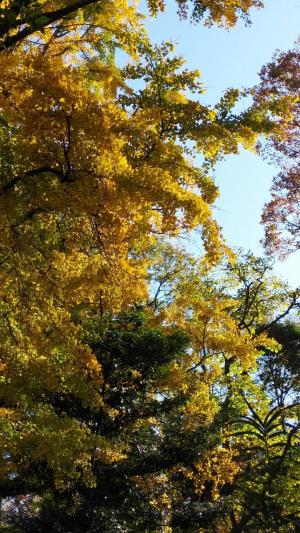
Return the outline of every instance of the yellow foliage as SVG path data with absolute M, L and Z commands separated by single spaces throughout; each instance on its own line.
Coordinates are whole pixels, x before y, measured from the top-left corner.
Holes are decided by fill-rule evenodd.
M 195 464 L 198 473 L 192 477 L 199 494 L 204 490 L 204 481 L 212 481 L 212 499 L 216 500 L 219 496 L 219 488 L 225 483 L 232 483 L 234 477 L 238 474 L 240 467 L 234 459 L 233 453 L 227 448 L 220 447 L 215 449 L 211 452 L 207 452 L 204 456 L 201 462 Z
M 102 410 L 112 422 L 122 415 L 122 410 L 105 404 L 105 376 L 97 357 L 83 341 L 79 316 L 91 310 L 103 317 L 109 313 L 113 316 L 133 305 L 147 300 L 149 291 L 149 268 L 156 262 L 150 251 L 162 234 L 174 237 L 184 231 L 199 230 L 205 250 L 202 267 L 207 270 L 230 252 L 213 217 L 211 205 L 219 193 L 205 166 L 198 170 L 193 157 L 198 150 L 211 165 L 223 155 L 237 153 L 239 142 L 251 149 L 257 134 L 239 121 L 235 127 L 219 119 L 217 112 L 188 97 L 188 91 L 203 93 L 197 72 L 182 71 L 183 61 L 179 58 L 166 59 L 168 53 L 151 50 L 135 8 L 124 0 L 101 3 L 101 9 L 80 10 L 64 21 L 63 27 L 48 24 L 40 31 L 37 19 L 33 42 L 26 41 L 8 53 L 0 39 L 0 131 L 0 218 L 1 222 L 0 253 L 1 300 L 0 305 L 0 398 L 7 407 L 0 410 L 5 446 L 0 469 L 5 477 L 13 476 L 20 456 L 28 467 L 31 461 L 46 462 L 53 472 L 56 488 L 63 489 L 82 477 L 84 483 L 93 487 L 92 463 L 97 459 L 108 465 L 126 460 L 128 450 L 122 443 L 96 436 L 90 427 L 47 406 L 54 398 L 71 398 L 85 408 Z M 188 399 L 178 407 L 182 432 L 193 432 L 200 424 L 206 428 L 218 413 L 218 405 L 212 394 L 212 384 L 222 382 L 220 359 L 232 359 L 245 371 L 253 367 L 261 345 L 276 348 L 274 343 L 262 335 L 253 340 L 251 333 L 240 330 L 230 312 L 236 303 L 228 297 L 200 294 L 195 283 L 188 280 L 179 287 L 172 302 L 162 317 L 165 327 L 183 327 L 192 341 L 192 350 L 179 360 L 163 366 L 154 388 L 148 389 L 146 397 L 154 400 L 160 394 L 172 399 L 180 394 Z M 230 452 L 220 448 L 197 464 L 198 475 L 193 479 L 200 491 L 205 478 L 213 480 L 215 498 L 221 482 L 232 480 L 237 470 Z M 208 20 L 231 26 L 236 20 L 237 7 L 246 12 L 256 0 L 233 0 L 229 2 L 209 1 Z M 166 510 L 165 532 L 169 530 L 168 513 L 173 497 L 163 476 L 153 476 L 150 480 L 157 493 L 151 504 Z M 111 52 L 117 44 L 134 59 L 123 72 L 116 67 Z M 137 392 L 142 372 L 130 367 L 130 378 L 121 385 Z M 157 431 L 163 431 L 155 419 L 146 416 L 137 422 L 136 429 L 146 430 L 152 422 Z M 19 12 L 15 27 L 9 27 L 6 36 L 10 39 L 17 35 L 17 25 L 29 25 Z M 144 79 L 144 88 L 136 94 L 130 84 L 130 71 L 133 79 Z M 65 3 L 46 0 L 39 2 L 41 9 L 51 10 Z M 195 371 L 204 353 L 206 359 L 204 372 Z M 163 2 L 149 2 L 153 12 L 163 7 Z M 0 9 L 12 7 L 11 1 L 0 1 Z
M 180 410 L 184 416 L 183 423 L 183 427 L 187 430 L 195 429 L 199 426 L 200 420 L 202 425 L 209 425 L 213 420 L 219 409 L 219 407 L 215 399 L 211 397 L 210 389 L 209 385 L 200 381 L 198 384 L 198 388 L 190 396 L 188 401 Z

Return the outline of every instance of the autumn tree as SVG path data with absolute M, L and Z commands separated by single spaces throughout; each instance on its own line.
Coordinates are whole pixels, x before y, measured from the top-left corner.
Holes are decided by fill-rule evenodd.
M 34 36 L 34 38 L 48 30 L 54 39 L 58 39 L 76 27 L 80 28 L 81 39 L 95 33 L 95 28 L 114 33 L 114 29 L 111 25 L 111 12 L 117 7 L 120 11 L 129 9 L 126 2 L 118 2 L 94 0 L 73 0 L 69 1 L 49 0 L 1 0 L 0 5 L 0 51 L 4 51 L 20 43 L 26 38 Z M 178 10 L 181 17 L 186 17 L 191 7 L 191 19 L 197 22 L 205 16 L 208 24 L 216 23 L 220 25 L 233 26 L 240 15 L 249 22 L 249 10 L 253 7 L 263 7 L 263 2 L 259 0 L 235 0 L 228 2 L 221 0 L 195 0 L 191 2 L 178 0 Z M 165 8 L 165 4 L 159 0 L 149 0 L 148 6 L 152 14 L 156 14 Z M 125 19 L 123 29 L 127 29 Z M 106 20 L 110 21 L 108 25 Z
M 0 188 L 1 232 L 0 242 L 1 302 L 0 306 L 1 356 L 0 403 L 2 447 L 0 492 L 14 511 L 24 507 L 27 527 L 43 527 L 55 508 L 54 531 L 87 520 L 88 527 L 124 527 L 146 528 L 153 520 L 161 528 L 207 527 L 221 516 L 228 525 L 228 496 L 242 464 L 230 449 L 228 433 L 236 385 L 249 375 L 263 349 L 274 349 L 274 342 L 268 338 L 266 325 L 279 321 L 297 302 L 297 297 L 274 284 L 243 287 L 234 267 L 234 257 L 225 245 L 211 210 L 218 193 L 212 177 L 214 164 L 228 154 L 237 154 L 240 144 L 253 150 L 260 134 L 281 135 L 283 122 L 291 121 L 290 96 L 279 98 L 277 107 L 258 99 L 243 112 L 235 111 L 240 92 L 230 88 L 214 107 L 201 103 L 203 89 L 198 72 L 185 69 L 183 60 L 175 55 L 170 42 L 154 48 L 148 40 L 136 9 L 125 2 L 0 2 L 2 31 L 0 98 L 1 161 Z M 196 20 L 203 15 L 218 23 L 234 24 L 238 13 L 246 14 L 257 1 L 225 2 L 197 2 Z M 158 246 L 162 236 L 174 237 L 197 229 L 205 249 L 199 263 L 182 252 Z M 236 292 L 222 288 L 216 277 L 208 278 L 208 270 L 225 257 L 231 258 L 231 274 L 224 283 L 238 287 Z M 116 46 L 129 56 L 125 68 L 117 67 Z M 261 264 L 250 258 L 247 267 L 261 268 Z M 197 154 L 202 156 L 204 163 L 197 166 Z M 159 301 L 165 287 L 168 298 Z M 145 312 L 131 311 L 141 304 Z M 107 482 L 107 495 L 103 491 L 103 480 Z
M 297 521 L 297 481 L 298 403 L 290 393 L 282 403 L 274 402 L 274 375 L 268 371 L 268 363 L 289 354 L 296 386 L 297 337 L 289 335 L 289 341 L 284 341 L 282 318 L 299 306 L 299 297 L 272 277 L 267 262 L 247 255 L 244 260 L 208 275 L 201 274 L 202 266 L 192 258 L 169 246 L 156 252 L 163 255 L 165 267 L 169 274 L 155 291 L 156 300 L 118 316 L 101 315 L 97 308 L 85 307 L 74 319 L 81 321 L 84 336 L 102 368 L 101 405 L 89 404 L 68 392 L 47 391 L 35 397 L 34 405 L 47 410 L 65 421 L 58 458 L 49 447 L 47 434 L 42 442 L 40 433 L 28 437 L 23 429 L 24 446 L 39 447 L 40 454 L 28 456 L 27 463 L 18 461 L 19 445 L 14 450 L 7 444 L 6 464 L 14 473 L 13 479 L 5 478 L 2 495 L 11 496 L 6 514 L 8 523 L 22 531 L 43 531 L 47 525 L 49 531 L 112 531 L 117 528 L 127 531 L 159 531 L 169 527 L 173 531 L 198 531 L 201 527 L 208 531 L 231 531 L 268 530 L 288 531 Z M 84 435 L 90 437 L 82 443 L 87 463 L 78 461 L 71 485 L 68 454 L 74 459 L 76 450 Z M 282 345 L 266 335 L 266 331 L 282 331 L 276 336 Z M 75 427 L 69 447 L 66 436 Z M 253 373 L 256 361 L 260 371 Z
M 222 487 L 233 480 L 236 470 L 231 452 L 221 446 L 220 426 L 216 419 L 218 408 L 217 396 L 211 395 L 209 385 L 214 376 L 200 374 L 194 365 L 187 334 L 170 325 L 163 329 L 152 326 L 145 311 L 138 309 L 112 319 L 89 311 L 84 318 L 85 340 L 93 350 L 102 368 L 103 375 L 102 394 L 103 402 L 101 406 L 90 407 L 70 394 L 57 393 L 44 395 L 39 401 L 47 405 L 47 409 L 82 428 L 81 433 L 93 435 L 93 447 L 89 451 L 85 442 L 85 454 L 91 454 L 91 481 L 87 485 L 86 472 L 80 468 L 75 483 L 70 484 L 61 479 L 61 484 L 57 486 L 57 477 L 48 460 L 33 459 L 16 470 L 19 460 L 8 447 L 6 461 L 13 469 L 16 476 L 2 485 L 3 494 L 11 496 L 18 513 L 6 511 L 7 521 L 15 530 L 28 531 L 43 531 L 47 525 L 47 531 L 113 531 L 117 528 L 126 531 L 147 531 L 169 529 L 180 532 L 185 523 L 191 532 L 200 525 L 207 525 L 213 516 L 217 515 L 218 504 L 212 504 Z M 63 441 L 59 454 L 63 451 L 62 461 L 67 460 L 67 443 Z M 16 497 L 22 491 L 28 494 L 23 504 Z
M 0 195 L 1 221 L 2 300 L 1 305 L 1 399 L 3 407 L 4 429 L 13 426 L 27 447 L 25 433 L 30 441 L 30 427 L 36 423 L 41 428 L 41 448 L 28 445 L 28 462 L 32 453 L 44 457 L 46 441 L 70 431 L 76 450 L 67 469 L 72 480 L 88 457 L 84 454 L 89 437 L 79 425 L 50 412 L 42 402 L 37 409 L 37 400 L 49 391 L 67 392 L 90 405 L 101 405 L 100 385 L 103 379 L 101 367 L 90 347 L 81 341 L 80 322 L 73 319 L 84 305 L 97 306 L 103 312 L 118 312 L 133 302 L 144 301 L 147 296 L 148 251 L 158 234 L 174 235 L 197 227 L 202 234 L 207 265 L 216 263 L 226 251 L 218 227 L 213 219 L 210 206 L 218 193 L 210 175 L 212 164 L 229 153 L 237 153 L 239 143 L 253 147 L 258 134 L 264 130 L 263 116 L 271 127 L 265 108 L 253 107 L 239 115 L 233 111 L 239 92 L 230 89 L 213 109 L 200 103 L 202 91 L 197 72 L 184 71 L 182 59 L 170 55 L 170 44 L 153 48 L 141 34 L 138 22 L 132 9 L 115 3 L 109 19 L 121 46 L 139 56 L 122 70 L 116 68 L 111 57 L 111 41 L 106 34 L 89 33 L 84 36 L 73 26 L 63 38 L 55 39 L 51 32 L 41 35 L 38 42 L 28 42 L 9 53 L 1 54 L 0 62 L 4 74 L 1 81 L 2 170 Z M 58 457 L 51 459 L 51 445 L 47 453 L 47 461 L 54 461 L 58 484 L 63 468 Z M 129 36 L 122 30 L 124 18 L 138 29 Z M 204 166 L 198 169 L 193 158 L 199 151 L 205 158 Z M 7 436 L 7 448 L 14 441 L 24 451 L 14 432 Z M 8 463 L 4 461 L 4 477 L 12 474 Z M 32 411 L 37 422 L 27 416 Z M 187 96 L 187 90 L 195 94 L 193 98 Z M 140 79 L 139 89 L 133 82 Z
M 164 260 L 168 272 L 173 261 L 177 264 L 173 277 L 164 275 L 163 267 L 159 268 L 160 280 L 153 301 L 157 309 L 159 294 L 168 296 L 168 314 L 175 312 L 178 318 L 185 308 L 185 325 L 192 340 L 194 363 L 192 368 L 198 368 L 202 376 L 218 367 L 218 378 L 214 378 L 212 386 L 217 391 L 221 384 L 217 420 L 222 429 L 222 446 L 230 449 L 235 461 L 236 473 L 233 481 L 222 488 L 219 494 L 214 496 L 206 509 L 208 520 L 205 530 L 237 531 L 294 531 L 298 523 L 298 460 L 299 427 L 298 358 L 298 339 L 297 326 L 290 326 L 284 322 L 291 312 L 295 317 L 299 307 L 299 291 L 290 290 L 272 275 L 270 262 L 248 255 L 226 266 L 223 276 L 219 270 L 217 276 L 204 277 L 191 260 L 191 266 L 182 268 L 182 257 L 177 261 L 168 251 L 169 261 Z M 174 302 L 173 312 L 174 279 L 178 279 L 181 289 Z M 208 478 L 213 467 L 211 463 L 206 472 Z M 212 481 L 218 476 L 215 470 Z M 206 515 L 201 508 L 201 517 Z M 185 273 L 181 278 L 180 271 Z
M 283 256 L 299 248 L 300 215 L 299 211 L 300 195 L 300 164 L 299 160 L 300 114 L 299 94 L 300 88 L 300 59 L 299 44 L 294 49 L 284 52 L 277 52 L 270 63 L 264 66 L 260 73 L 261 81 L 255 92 L 255 99 L 276 106 L 279 98 L 290 97 L 290 104 L 293 117 L 291 121 L 281 123 L 284 133 L 284 137 L 271 136 L 267 153 L 275 162 L 281 166 L 281 171 L 274 179 L 271 191 L 271 200 L 265 205 L 262 221 L 265 226 L 265 246 L 270 253 L 277 251 Z

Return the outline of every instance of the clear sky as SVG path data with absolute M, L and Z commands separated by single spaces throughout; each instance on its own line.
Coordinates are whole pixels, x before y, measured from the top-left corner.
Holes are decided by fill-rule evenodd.
M 216 27 L 207 28 L 200 24 L 196 25 L 178 19 L 175 2 L 168 1 L 166 12 L 159 15 L 157 19 L 147 19 L 146 24 L 152 40 L 158 43 L 164 40 L 171 40 L 177 44 L 176 51 L 187 60 L 187 67 L 200 69 L 206 92 L 201 100 L 205 103 L 215 103 L 227 87 L 253 86 L 258 80 L 258 73 L 263 64 L 269 61 L 276 49 L 286 50 L 292 47 L 300 31 L 300 0 L 265 0 L 265 9 L 251 11 L 252 26 L 246 28 L 242 21 L 230 31 Z M 246 250 L 250 249 L 261 256 L 263 252 L 259 242 L 263 235 L 263 229 L 260 225 L 260 218 L 263 205 L 268 199 L 272 177 L 278 170 L 254 154 L 241 150 L 240 156 L 232 156 L 218 165 L 215 175 L 220 191 L 220 197 L 216 203 L 215 216 L 223 228 L 223 233 L 230 246 L 241 246 Z M 300 253 L 292 254 L 284 263 L 276 263 L 275 270 L 294 286 L 300 285 Z

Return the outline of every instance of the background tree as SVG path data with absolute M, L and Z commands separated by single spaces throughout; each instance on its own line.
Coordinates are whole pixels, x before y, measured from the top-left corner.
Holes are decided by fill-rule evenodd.
M 299 401 L 299 356 L 300 358 L 299 348 L 300 338 L 299 325 L 291 322 L 274 324 L 270 329 L 271 336 L 281 344 L 281 349 L 276 353 L 266 351 L 263 357 L 260 361 L 260 378 L 264 388 L 272 399 L 272 404 L 283 408 L 287 402 Z
M 299 306 L 299 292 L 290 290 L 271 275 L 271 263 L 248 254 L 225 267 L 223 276 L 218 268 L 216 274 L 203 277 L 192 258 L 188 267 L 182 267 L 182 260 L 180 255 L 177 264 L 173 253 L 174 269 L 180 288 L 180 294 L 174 286 L 174 277 L 164 277 L 163 267 L 159 269 L 161 283 L 157 285 L 161 295 L 167 294 L 168 306 L 172 308 L 172 294 L 177 315 L 184 300 L 187 314 L 186 325 L 192 340 L 194 365 L 203 376 L 217 364 L 220 373 L 213 383 L 213 388 L 220 393 L 218 400 L 220 408 L 217 419 L 222 429 L 222 443 L 232 451 L 237 467 L 237 473 L 233 481 L 223 487 L 219 495 L 204 512 L 201 508 L 201 517 L 207 517 L 207 531 L 219 529 L 223 531 L 294 531 L 298 526 L 298 484 L 299 401 L 298 396 L 298 326 L 282 323 L 291 312 L 295 317 Z M 167 272 L 171 263 L 170 259 L 165 261 Z M 155 307 L 160 293 L 155 292 Z M 259 345 L 260 357 L 253 348 Z M 255 372 L 253 363 L 256 358 L 258 367 Z M 267 332 L 274 340 L 263 337 Z M 191 293 L 191 285 L 197 290 Z
M 300 435 L 299 414 L 299 327 L 290 323 L 278 323 L 271 326 L 274 337 L 282 344 L 279 350 L 266 349 L 259 359 L 255 390 L 244 392 L 246 387 L 238 393 L 247 410 L 246 414 L 241 413 L 232 426 L 236 429 L 232 434 L 235 440 L 233 446 L 237 448 L 240 460 L 246 465 L 240 472 L 235 482 L 236 510 L 232 510 L 232 531 L 296 531 L 299 527 L 299 501 L 297 496 L 299 487 L 299 439 Z
M 283 138 L 271 136 L 267 155 L 271 156 L 275 162 L 280 164 L 282 169 L 278 176 L 274 179 L 271 191 L 273 199 L 265 205 L 262 221 L 265 226 L 265 246 L 270 253 L 277 251 L 283 256 L 299 248 L 300 215 L 299 211 L 300 197 L 300 163 L 299 159 L 300 117 L 299 91 L 300 87 L 300 59 L 299 44 L 294 49 L 284 52 L 278 52 L 274 55 L 273 60 L 262 69 L 260 74 L 261 82 L 255 92 L 255 99 L 265 102 L 270 102 L 275 107 L 279 97 L 288 96 L 295 100 L 291 104 L 292 120 L 287 122 L 281 121 L 284 134 Z

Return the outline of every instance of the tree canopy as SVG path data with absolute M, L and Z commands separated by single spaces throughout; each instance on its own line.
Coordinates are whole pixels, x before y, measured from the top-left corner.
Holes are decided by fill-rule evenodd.
M 124 23 L 131 10 L 124 1 L 82 0 L 0 0 L 0 51 L 6 50 L 20 43 L 25 39 L 39 33 L 44 33 L 45 29 L 49 30 L 56 39 L 77 26 L 81 28 L 84 33 L 95 33 L 95 28 L 102 30 L 115 31 L 105 23 L 105 16 L 109 16 L 111 22 L 110 12 L 116 9 L 121 14 L 125 15 Z M 240 15 L 249 22 L 249 10 L 253 7 L 263 7 L 263 2 L 259 0 L 232 0 L 228 1 L 220 0 L 194 0 L 190 2 L 186 0 L 177 0 L 179 16 L 185 17 L 190 13 L 192 20 L 197 22 L 206 16 L 206 23 L 211 24 L 215 23 L 220 25 L 233 26 Z M 153 15 L 165 9 L 165 4 L 160 0 L 149 0 L 148 7 Z
M 262 84 L 252 90 L 228 89 L 215 106 L 203 104 L 200 72 L 188 70 L 169 41 L 155 46 L 150 42 L 136 7 L 124 1 L 0 1 L 0 207 L 1 215 L 0 260 L 1 291 L 0 314 L 0 402 L 2 450 L 0 459 L 1 525 L 2 531 L 108 532 L 191 532 L 296 531 L 299 526 L 297 506 L 299 431 L 299 330 L 296 318 L 300 293 L 274 277 L 268 260 L 232 251 L 225 242 L 212 213 L 218 190 L 212 175 L 216 163 L 231 154 L 238 154 L 240 146 L 255 151 L 260 140 L 268 138 L 277 151 L 289 156 L 296 138 L 297 82 L 283 69 L 286 62 L 294 76 L 295 54 L 281 55 L 262 71 Z M 257 0 L 196 0 L 191 4 L 178 1 L 179 16 L 227 26 L 233 26 L 240 15 L 248 20 L 250 7 L 263 7 Z M 175 244 L 175 238 L 197 231 L 203 246 L 203 255 L 197 258 Z M 161 2 L 149 2 L 152 15 L 165 8 Z M 118 65 L 119 50 L 126 57 L 125 66 Z M 246 95 L 247 107 L 237 105 Z

